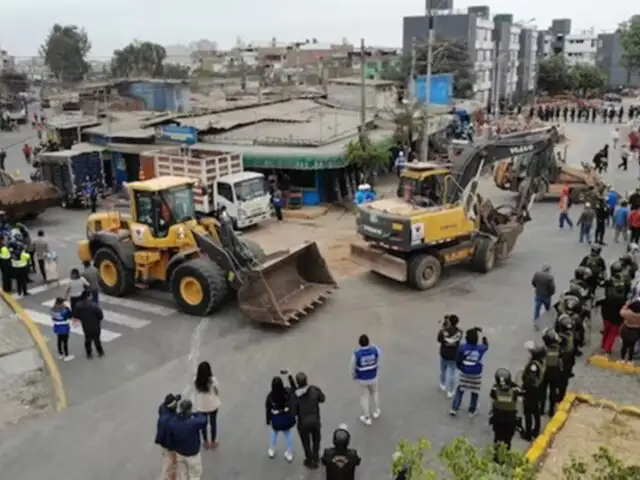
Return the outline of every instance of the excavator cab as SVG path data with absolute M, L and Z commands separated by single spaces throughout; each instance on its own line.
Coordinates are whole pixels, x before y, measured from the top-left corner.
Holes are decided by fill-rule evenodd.
M 93 261 L 98 269 L 100 286 L 105 293 L 116 296 L 126 296 L 138 288 L 149 288 L 160 282 L 170 291 L 179 310 L 197 316 L 208 316 L 225 301 L 230 291 L 236 291 L 240 310 L 258 323 L 290 326 L 323 302 L 337 286 L 315 242 L 307 243 L 291 251 L 282 251 L 268 257 L 258 244 L 239 238 L 234 232 L 231 221 L 210 217 L 196 218 L 193 194 L 193 181 L 185 178 L 168 176 L 128 184 L 131 216 L 123 216 L 116 212 L 99 213 L 90 215 L 87 226 L 87 239 L 79 244 L 79 256 L 82 261 Z
M 416 162 L 408 165 L 401 175 L 398 184 L 396 193 L 398 198 L 402 199 L 406 202 L 415 204 L 419 206 L 436 206 L 445 204 L 448 197 L 449 189 L 454 187 L 453 178 L 449 170 L 444 168 L 440 165 L 430 162 Z

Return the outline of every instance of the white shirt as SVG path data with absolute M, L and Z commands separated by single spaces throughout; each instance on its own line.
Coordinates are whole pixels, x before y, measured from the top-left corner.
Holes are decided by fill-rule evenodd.
M 619 138 L 619 131 L 614 130 L 612 133 L 612 139 L 614 140 L 618 140 Z

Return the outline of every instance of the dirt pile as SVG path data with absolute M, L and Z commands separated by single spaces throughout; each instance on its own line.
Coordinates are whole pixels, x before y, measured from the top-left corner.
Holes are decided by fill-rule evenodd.
M 48 208 L 59 204 L 60 200 L 60 194 L 56 188 L 46 182 L 26 183 L 18 182 L 10 186 L 4 187 L 0 187 L 0 209 L 5 211 L 12 219 L 19 219 L 29 215 L 36 215 L 41 213 Z

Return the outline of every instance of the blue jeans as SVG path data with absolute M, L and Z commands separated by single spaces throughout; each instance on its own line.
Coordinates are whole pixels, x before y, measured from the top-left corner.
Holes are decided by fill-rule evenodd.
M 447 360 L 440 358 L 440 384 L 445 386 L 447 392 L 454 393 L 456 378 L 457 368 L 455 360 Z
M 278 432 L 272 429 L 271 430 L 269 444 L 269 449 L 275 449 L 277 442 L 278 433 L 282 433 L 285 439 L 287 451 L 292 452 L 293 447 L 293 443 L 292 434 L 291 430 Z
M 591 226 L 589 225 L 580 225 L 579 243 L 583 243 L 586 241 L 587 243 L 591 243 L 590 233 L 591 231 Z
M 92 298 L 92 302 L 95 304 L 93 305 L 99 306 L 99 292 L 95 291 L 96 292 L 91 292 Z
M 565 223 L 567 223 L 571 229 L 572 227 L 573 229 L 573 223 L 568 214 L 568 212 L 561 212 L 559 216 L 559 228 L 563 228 Z
M 551 302 L 551 297 L 546 296 L 542 296 L 534 295 L 534 320 L 536 323 L 540 316 L 542 307 L 544 306 L 546 311 L 550 310 Z
M 464 390 L 463 390 L 458 386 L 456 390 L 452 405 L 452 410 L 457 411 L 460 409 L 462 402 L 464 394 Z M 469 413 L 475 413 L 477 407 L 479 396 L 478 392 L 470 392 Z

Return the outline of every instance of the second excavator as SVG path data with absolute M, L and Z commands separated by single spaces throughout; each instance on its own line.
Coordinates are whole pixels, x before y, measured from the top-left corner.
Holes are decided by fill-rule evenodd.
M 354 262 L 382 275 L 406 283 L 418 290 L 428 290 L 437 284 L 445 267 L 467 262 L 477 271 L 488 272 L 510 254 L 529 217 L 529 208 L 534 193 L 535 181 L 523 183 L 516 205 L 493 206 L 490 201 L 482 198 L 478 192 L 479 177 L 484 167 L 511 156 L 528 152 L 534 160 L 529 163 L 528 178 L 535 179 L 541 175 L 542 158 L 552 153 L 558 136 L 555 128 L 512 138 L 498 138 L 470 146 L 461 156 L 451 170 L 429 162 L 410 163 L 400 177 L 396 197 L 383 199 L 359 206 L 356 223 L 358 232 L 366 244 L 351 244 L 351 258 Z

